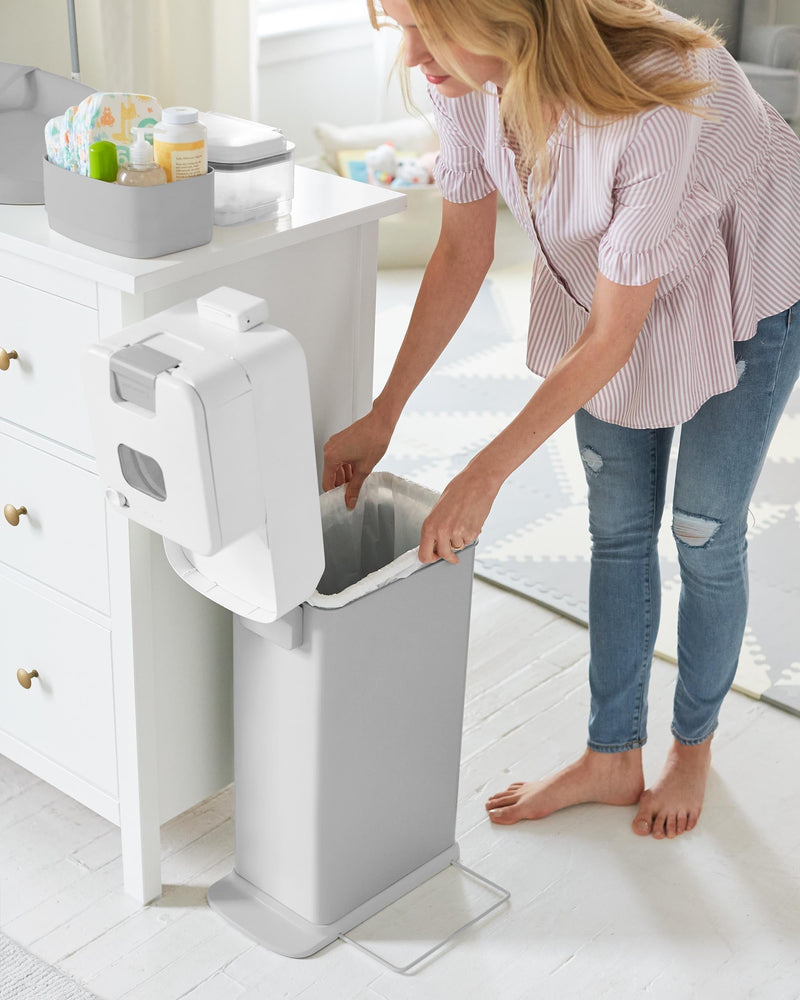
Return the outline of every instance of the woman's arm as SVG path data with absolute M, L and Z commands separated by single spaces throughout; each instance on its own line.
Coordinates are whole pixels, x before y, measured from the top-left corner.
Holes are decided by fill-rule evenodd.
M 444 201 L 440 237 L 425 272 L 404 340 L 385 386 L 374 402 L 370 413 L 330 439 L 324 448 L 323 490 L 348 481 L 346 500 L 348 507 L 354 506 L 362 483 L 386 451 L 395 426 L 409 397 L 450 341 L 472 305 L 493 258 L 498 196 L 493 192 L 481 200 L 464 204 Z
M 576 344 L 563 356 L 518 416 L 480 452 L 448 486 L 423 526 L 419 555 L 422 561 L 430 562 L 440 557 L 452 562 L 458 561 L 452 550 L 474 541 L 478 536 L 501 485 L 544 441 L 603 387 L 627 362 L 652 303 L 659 279 L 642 286 L 617 285 L 598 273 L 588 322 Z

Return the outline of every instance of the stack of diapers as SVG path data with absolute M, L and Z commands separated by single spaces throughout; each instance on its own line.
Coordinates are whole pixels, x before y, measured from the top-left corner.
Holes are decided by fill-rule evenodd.
M 65 114 L 52 119 L 45 125 L 45 141 L 48 160 L 59 167 L 88 176 L 89 172 L 89 147 L 95 142 L 103 140 L 113 142 L 117 147 L 118 161 L 121 166 L 129 162 L 130 148 L 134 140 L 132 127 L 151 127 L 161 120 L 162 108 L 153 96 L 122 93 L 97 93 L 88 96 L 81 104 L 67 109 Z

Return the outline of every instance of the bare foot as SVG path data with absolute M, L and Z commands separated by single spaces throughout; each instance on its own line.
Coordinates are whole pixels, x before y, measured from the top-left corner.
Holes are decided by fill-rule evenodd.
M 687 746 L 675 741 L 658 782 L 652 788 L 645 791 L 641 798 L 639 811 L 633 823 L 633 831 L 640 836 L 652 835 L 656 839 L 673 838 L 694 828 L 700 816 L 711 758 L 711 738 L 698 746 Z
M 485 806 L 493 823 L 509 825 L 523 819 L 539 819 L 565 807 L 581 803 L 596 802 L 614 805 L 631 805 L 638 802 L 644 788 L 641 751 L 637 749 L 615 753 L 600 753 L 587 749 L 579 760 L 549 778 L 536 782 L 514 783 L 505 791 L 491 796 Z

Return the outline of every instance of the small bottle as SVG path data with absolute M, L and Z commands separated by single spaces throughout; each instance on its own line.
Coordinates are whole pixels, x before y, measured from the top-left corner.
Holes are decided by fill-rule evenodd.
M 116 181 L 118 172 L 117 153 L 116 145 L 109 141 L 96 141 L 89 146 L 89 177 L 108 182 Z
M 208 170 L 207 161 L 207 130 L 205 125 L 200 122 L 197 109 L 186 107 L 172 107 L 163 109 L 161 121 L 153 129 L 155 159 L 163 168 L 169 181 L 175 181 L 206 174 Z
M 116 179 L 117 183 L 128 186 L 145 187 L 160 185 L 166 183 L 166 175 L 161 166 L 154 162 L 152 147 L 145 137 L 146 133 L 152 129 L 141 127 L 132 127 L 136 139 L 130 149 L 130 164 L 120 167 Z

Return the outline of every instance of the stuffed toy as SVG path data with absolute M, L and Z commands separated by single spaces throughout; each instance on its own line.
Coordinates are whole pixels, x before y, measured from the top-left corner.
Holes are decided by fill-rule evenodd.
M 367 169 L 367 178 L 369 183 L 386 186 L 390 185 L 395 177 L 397 170 L 397 161 L 395 155 L 393 143 L 385 143 L 365 154 L 365 161 Z
M 394 188 L 411 187 L 417 185 L 427 185 L 432 183 L 432 176 L 420 157 L 406 157 L 397 159 L 397 166 L 394 178 L 390 186 Z

